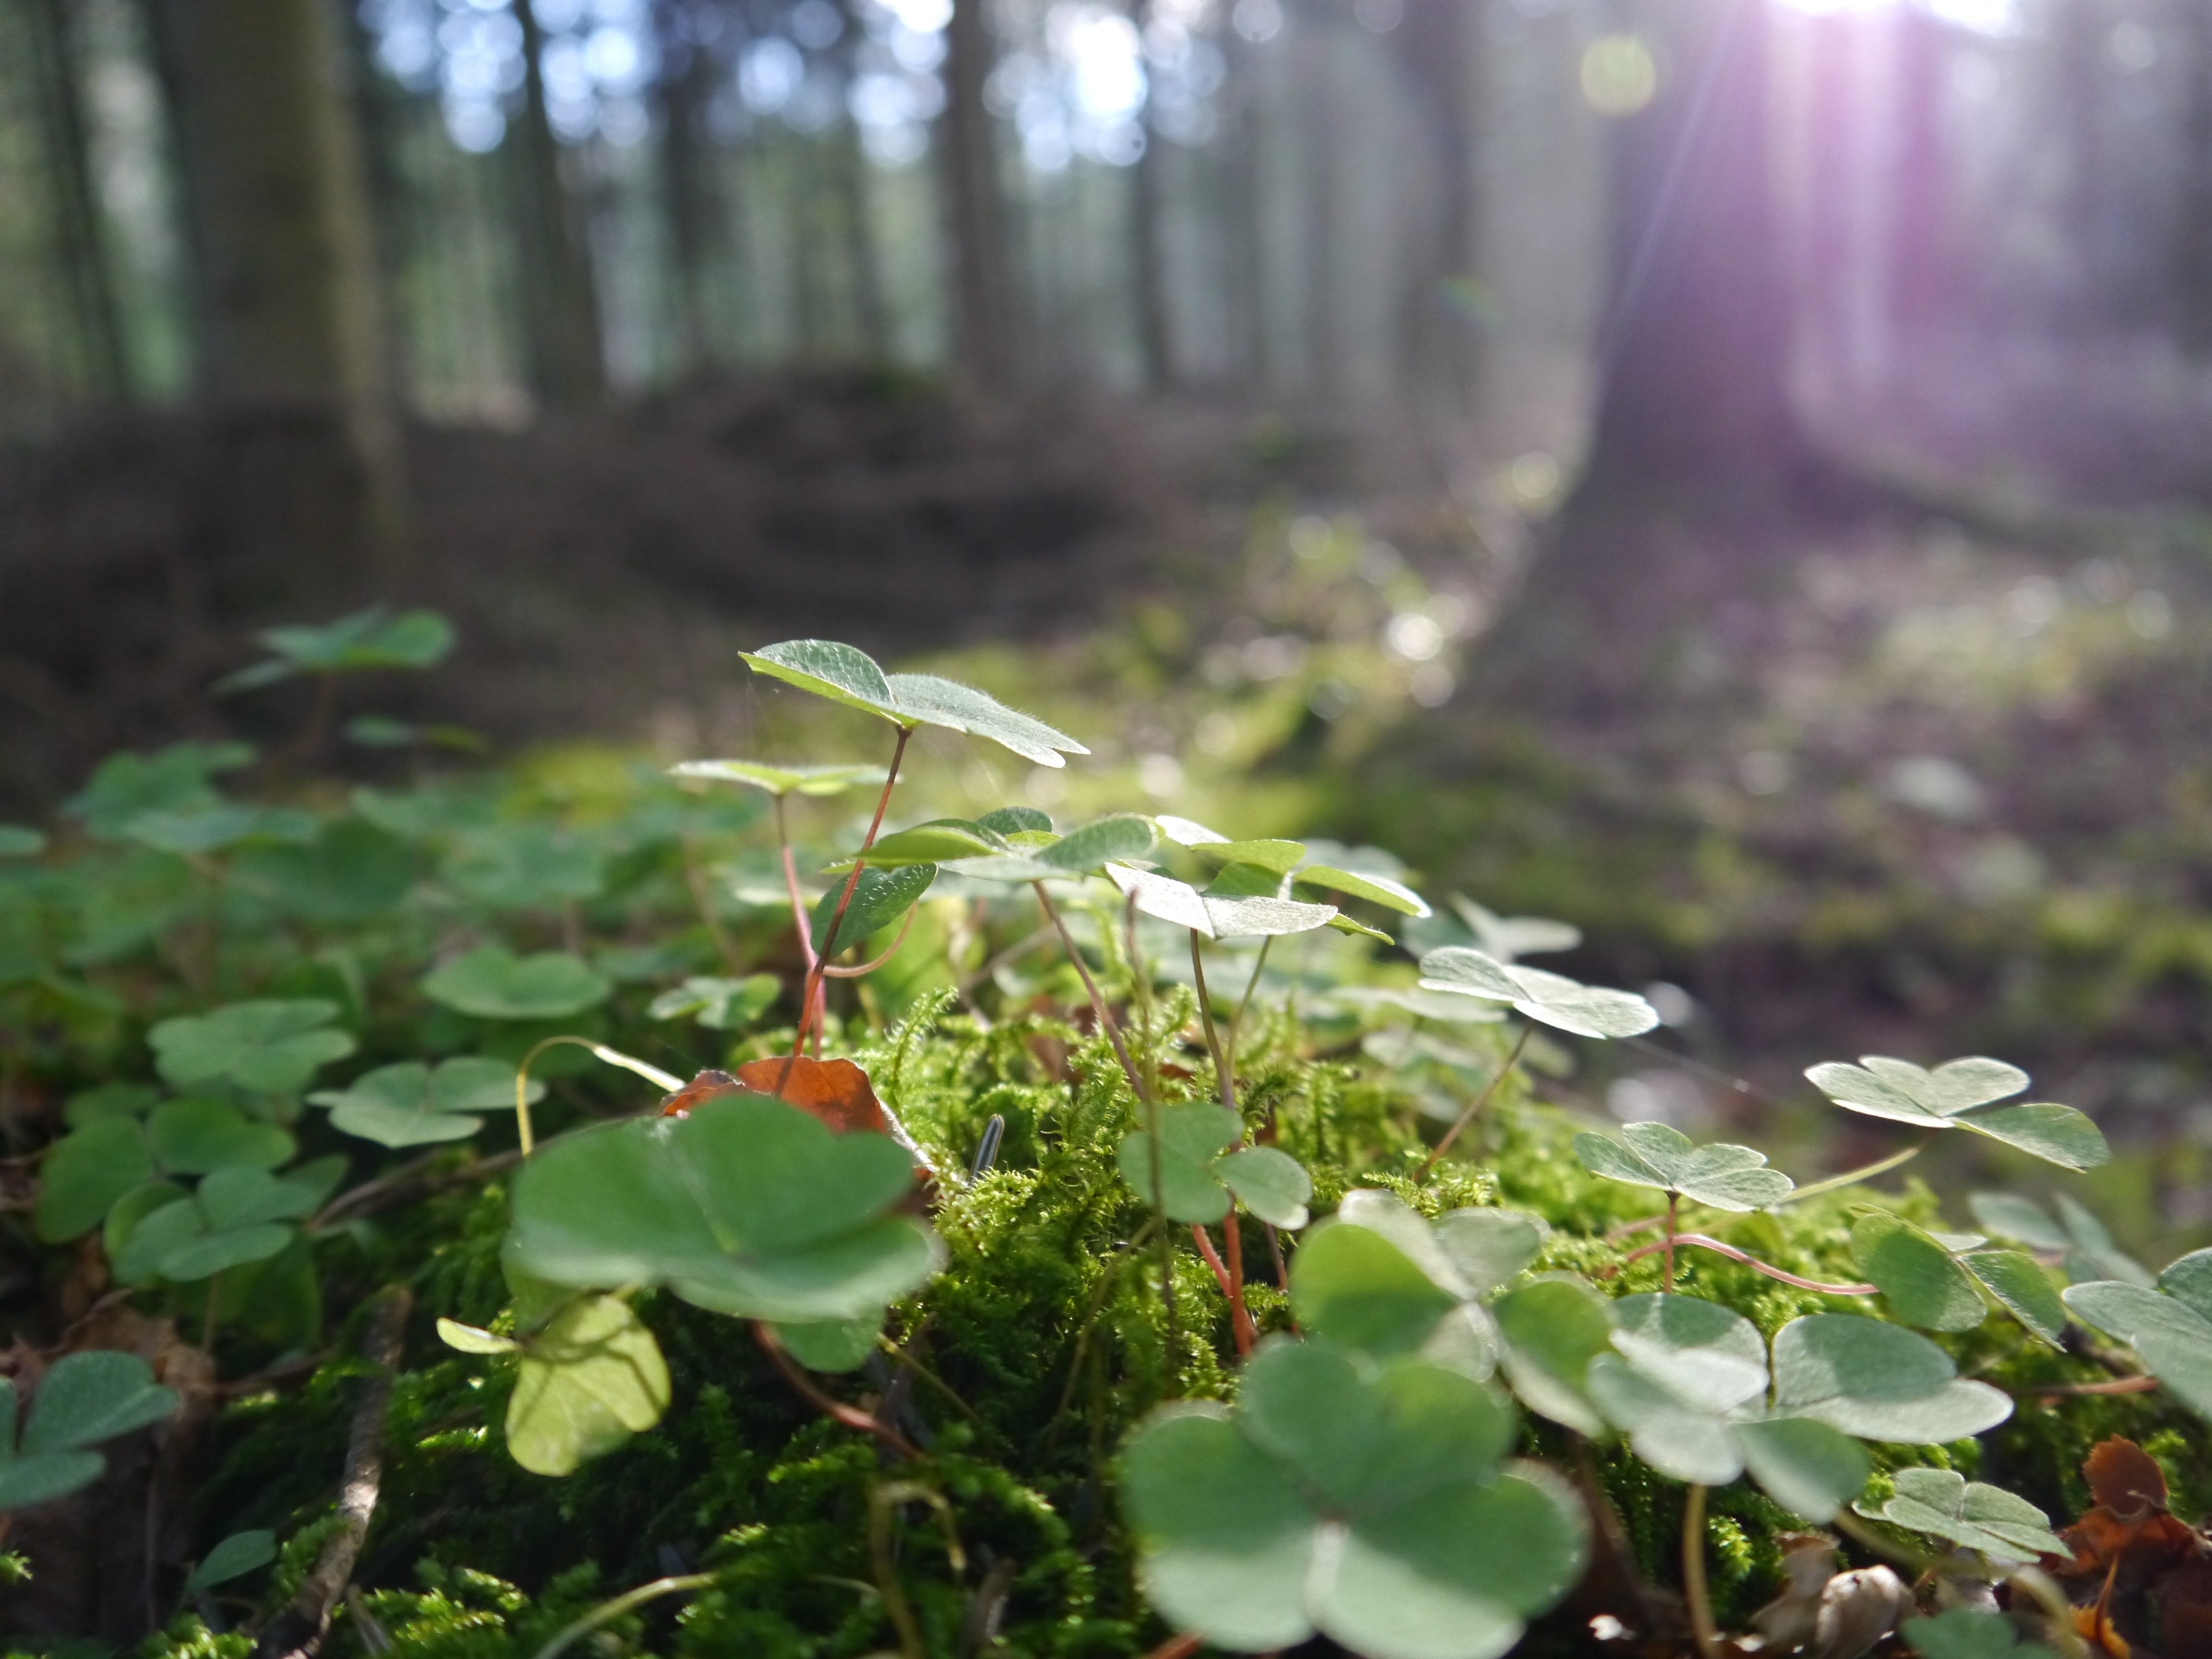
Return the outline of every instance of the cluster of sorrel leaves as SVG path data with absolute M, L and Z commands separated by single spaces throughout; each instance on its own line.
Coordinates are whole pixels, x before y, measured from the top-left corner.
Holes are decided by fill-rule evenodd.
M 42 1165 L 33 1225 L 55 1245 L 96 1231 L 125 1285 L 207 1286 L 246 1306 L 312 1277 L 311 1237 L 344 1209 L 343 1158 L 296 1159 L 303 1103 L 345 1134 L 398 1151 L 469 1140 L 491 1115 L 516 1112 L 523 1153 L 502 1258 L 514 1305 L 489 1330 L 440 1322 L 452 1346 L 515 1364 L 505 1439 L 524 1468 L 558 1476 L 653 1426 L 670 1407 L 669 1367 L 629 1299 L 648 1286 L 743 1321 L 802 1393 L 906 1454 L 896 1430 L 833 1400 L 805 1374 L 854 1370 L 883 1345 L 886 1310 L 924 1287 L 946 1260 L 928 1219 L 932 1192 L 967 1177 L 916 1148 L 850 1061 L 823 1060 L 829 980 L 862 978 L 891 958 L 935 884 L 1030 895 L 1076 975 L 1128 1091 L 1118 1172 L 1145 1206 L 1171 1337 L 1180 1226 L 1228 1300 L 1243 1368 L 1234 1401 L 1168 1404 L 1127 1443 L 1122 1487 L 1152 1603 L 1176 1628 L 1231 1650 L 1267 1651 L 1319 1632 L 1372 1659 L 1501 1654 L 1575 1583 L 1590 1548 L 1586 1498 L 1543 1463 L 1513 1459 L 1522 1413 L 1626 1446 L 1656 1472 L 1702 1492 L 1746 1476 L 1794 1515 L 1848 1529 L 1856 1511 L 1939 1540 L 1989 1579 L 2031 1572 L 2050 1522 L 2021 1498 L 1912 1475 L 1870 1508 L 1869 1442 L 1935 1446 L 1989 1430 L 2014 1407 L 1913 1328 L 1954 1334 L 2002 1316 L 2055 1346 L 2071 1322 L 2112 1342 L 2122 1368 L 2212 1418 L 2212 1251 L 2148 1273 L 2065 1196 L 2057 1218 L 2014 1194 L 1974 1194 L 1978 1234 L 1935 1231 L 1869 1200 L 1850 1231 L 1861 1283 L 1811 1281 L 1694 1228 L 1697 1212 L 1771 1210 L 1897 1169 L 1944 1129 L 1966 1129 L 2072 1171 L 2107 1156 L 2094 1125 L 2063 1104 L 2005 1105 L 2028 1081 L 2003 1062 L 1973 1057 L 1929 1069 L 1880 1056 L 1808 1073 L 1837 1105 L 1922 1131 L 1914 1144 L 1868 1168 L 1800 1188 L 1752 1147 L 1696 1144 L 1663 1123 L 1577 1138 L 1589 1172 L 1664 1196 L 1607 1271 L 1662 1255 L 1660 1291 L 1610 1297 L 1589 1276 L 1538 1268 L 1549 1230 L 1537 1216 L 1470 1207 L 1429 1221 L 1386 1191 L 1358 1189 L 1310 1227 L 1308 1173 L 1239 1107 L 1237 1049 L 1275 939 L 1328 928 L 1390 948 L 1392 920 L 1431 921 L 1429 904 L 1372 850 L 1225 836 L 1186 819 L 1121 812 L 1064 829 L 1030 805 L 883 830 L 912 735 L 926 725 L 992 740 L 1036 765 L 1058 767 L 1082 744 L 979 691 L 933 676 L 889 674 L 853 647 L 803 640 L 747 654 L 756 672 L 884 720 L 896 732 L 886 767 L 697 761 L 674 769 L 690 785 L 751 792 L 691 799 L 652 832 L 685 845 L 700 826 L 742 827 L 766 796 L 803 979 L 789 1054 L 693 1085 L 574 1031 L 616 989 L 605 962 L 487 943 L 441 961 L 418 984 L 483 1052 L 378 1066 L 335 1089 L 309 1086 L 355 1048 L 340 994 L 256 998 L 156 1022 L 147 1034 L 161 1091 L 118 1083 L 78 1096 Z M 485 910 L 560 910 L 600 890 L 609 850 L 539 826 L 466 818 L 425 823 L 416 803 L 368 793 L 338 823 L 228 801 L 210 780 L 246 758 L 234 748 L 188 746 L 151 758 L 117 757 L 70 806 L 90 832 L 166 860 L 159 902 L 188 921 L 207 887 L 240 882 L 293 915 L 336 923 L 375 916 L 410 880 L 405 837 L 440 833 L 447 889 Z M 1340 987 L 1339 998 L 1390 1001 L 1417 1022 L 1387 1048 L 1455 1068 L 1464 1057 L 1419 1024 L 1521 1017 L 1512 1047 L 1438 1139 L 1420 1180 L 1471 1130 L 1540 1028 L 1591 1041 L 1634 1037 L 1658 1024 L 1648 1002 L 1520 961 L 1576 942 L 1572 930 L 1455 902 L 1464 939 L 1422 952 L 1415 988 Z M 97 1474 L 96 1442 L 144 1423 L 162 1391 L 72 1408 L 71 1364 L 53 1367 L 0 1484 L 0 1510 L 55 1497 Z M 576 1045 L 658 1083 L 670 1108 L 533 1142 L 529 1116 L 556 1044 Z M 1804 1314 L 1767 1334 L 1730 1308 L 1674 1290 L 1685 1251 L 1714 1252 L 1805 1291 L 1863 1300 L 1883 1315 Z M 1186 1098 L 1165 1085 L 1147 940 L 1182 933 L 1217 1098 Z M 868 830 L 810 902 L 788 818 L 790 802 L 878 789 Z M 727 976 L 687 975 L 651 1012 L 730 1030 L 760 1018 L 781 988 L 732 959 Z M 1243 1297 L 1242 1217 L 1268 1231 L 1296 1328 L 1262 1337 Z M 1120 922 L 1129 999 L 1117 1014 L 1070 924 L 1079 909 L 1099 943 Z M 260 681 L 341 670 L 381 623 L 353 642 L 287 643 Z M 144 921 L 89 916 L 66 949 L 85 963 L 144 939 Z M 1208 946 L 1258 940 L 1243 987 L 1207 985 Z M 13 982 L 62 1002 L 76 990 L 46 958 L 27 953 Z M 1685 1579 L 1702 1583 L 1702 1534 L 1690 1526 Z M 248 1534 L 210 1555 L 252 1556 Z

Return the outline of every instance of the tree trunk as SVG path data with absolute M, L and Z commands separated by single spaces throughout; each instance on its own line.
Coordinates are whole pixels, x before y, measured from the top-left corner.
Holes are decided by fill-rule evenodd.
M 1172 386 L 1176 374 L 1162 222 L 1164 206 L 1162 172 L 1164 163 L 1164 144 L 1156 119 L 1156 102 L 1149 83 L 1141 116 L 1145 148 L 1131 172 L 1130 188 L 1132 284 L 1142 380 L 1146 390 L 1156 392 Z M 1133 0 L 1130 15 L 1141 39 L 1150 21 L 1152 9 L 1150 0 Z
M 2180 198 L 2175 216 L 2172 276 L 2176 327 L 2182 342 L 2195 355 L 2212 354 L 2212 9 L 2199 0 L 2172 0 L 2176 15 L 2172 27 L 2182 43 L 2187 82 L 2181 125 L 2182 160 L 2179 173 Z
M 1476 266 L 1474 149 L 1475 67 L 1469 49 L 1480 33 L 1480 8 L 1458 3 L 1411 6 L 1393 36 L 1400 73 L 1413 95 L 1408 116 L 1417 127 L 1429 161 L 1435 210 L 1422 216 L 1398 312 L 1399 383 L 1418 398 L 1456 416 L 1468 413 L 1475 370 L 1475 343 L 1466 321 L 1453 314 L 1447 302 L 1448 283 L 1466 277 Z
M 1595 499 L 1660 495 L 1743 501 L 1778 495 L 1799 459 L 1796 428 L 1787 395 L 1788 315 L 1778 254 L 1771 198 L 1766 0 L 1642 0 L 1637 12 L 1659 45 L 1663 81 L 1648 108 L 1619 123 L 1613 136 L 1613 296 L 1600 366 L 1602 387 L 1584 494 Z
M 835 191 L 860 356 L 872 363 L 887 362 L 892 355 L 889 319 L 884 296 L 881 265 L 875 237 L 869 171 L 856 124 L 848 119 L 825 140 L 832 148 L 831 162 L 835 170 Z
M 525 95 L 514 145 L 515 245 L 526 350 L 534 392 L 543 405 L 555 409 L 581 409 L 603 401 L 606 389 L 603 346 L 586 216 L 562 179 L 562 155 L 548 117 L 542 70 L 543 33 L 530 3 L 514 8 L 524 33 Z
M 955 356 L 962 372 L 978 386 L 999 392 L 1011 386 L 1016 373 L 1012 281 L 993 126 L 982 94 L 995 57 L 985 0 L 954 0 L 947 35 L 946 103 L 939 129 L 950 241 Z
M 1947 186 L 1948 151 L 1944 141 L 1943 106 L 1948 66 L 1946 25 L 1917 7 L 1901 8 L 1892 23 L 1896 42 L 1897 122 L 1887 264 L 1887 308 L 1895 344 L 1907 349 L 1937 322 L 1949 304 L 1952 247 Z
M 711 53 L 676 29 L 668 7 L 659 9 L 664 72 L 658 83 L 663 116 L 660 155 L 663 204 L 668 227 L 678 364 L 683 372 L 694 374 L 712 367 L 718 357 L 708 306 L 708 263 L 720 215 L 718 194 L 700 129 L 707 100 L 713 92 L 714 66 Z
M 33 65 L 52 183 L 58 257 L 86 381 L 95 396 L 104 400 L 125 398 L 130 390 L 127 355 L 90 155 L 89 136 L 79 88 L 75 8 L 69 0 L 33 0 L 27 12 L 38 63 Z
M 218 418 L 217 538 L 274 592 L 305 566 L 366 569 L 386 580 L 398 573 L 404 550 L 404 488 L 397 411 L 389 377 L 382 297 L 352 96 L 343 83 L 337 14 L 325 0 L 157 0 L 151 11 L 180 130 L 189 244 L 194 254 L 198 390 Z

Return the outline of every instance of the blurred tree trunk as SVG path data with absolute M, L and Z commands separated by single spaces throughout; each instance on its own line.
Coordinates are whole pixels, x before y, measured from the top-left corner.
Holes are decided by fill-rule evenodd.
M 1006 208 L 1000 184 L 993 125 L 983 94 L 995 58 L 985 0 L 954 0 L 947 34 L 945 75 L 947 100 L 939 131 L 948 222 L 955 358 L 964 375 L 986 390 L 1005 390 L 1014 380 L 1017 331 Z
M 840 230 L 844 246 L 854 324 L 861 356 L 873 364 L 888 362 L 893 354 L 872 208 L 869 172 L 856 123 L 848 118 L 842 122 L 830 140 Z
M 1468 413 L 1476 368 L 1475 343 L 1466 319 L 1455 314 L 1448 301 L 1450 283 L 1465 279 L 1476 267 L 1474 147 L 1478 69 L 1472 52 L 1481 34 L 1481 9 L 1477 4 L 1448 3 L 1410 6 L 1392 37 L 1401 73 L 1413 96 L 1409 117 L 1419 129 L 1433 179 L 1435 210 L 1420 217 L 1421 234 L 1401 298 L 1397 329 L 1400 381 L 1408 391 L 1456 416 Z
M 2182 44 L 2186 84 L 2181 124 L 2181 159 L 2179 173 L 2180 198 L 2175 214 L 2172 274 L 2175 322 L 2181 341 L 2194 354 L 2212 353 L 2212 8 L 2200 0 L 2173 0 L 2172 30 Z
M 38 62 L 32 66 L 40 99 L 40 114 L 51 177 L 60 272 L 88 386 L 102 400 L 125 398 L 130 392 L 127 352 L 94 174 L 88 129 L 79 86 L 76 9 L 70 0 L 31 0 L 27 16 Z
M 2065 288 L 2066 309 L 2085 318 L 2102 315 L 2107 308 L 2110 268 L 2106 227 L 2108 185 L 2105 137 L 2106 56 L 2103 49 L 2107 20 L 2102 0 L 2062 0 L 2053 52 L 2058 82 L 2057 94 L 2065 144 L 2066 184 L 2060 219 L 2071 262 L 2060 278 Z
M 606 388 L 603 345 L 586 214 L 562 179 L 562 154 L 550 124 L 542 69 L 544 35 L 531 4 L 525 3 L 514 9 L 522 27 L 525 80 L 519 131 L 513 135 L 514 240 L 526 353 L 534 393 L 544 406 L 558 410 L 586 407 L 604 400 Z
M 1231 109 L 1224 213 L 1230 252 L 1225 263 L 1231 289 L 1225 303 L 1233 333 L 1234 372 L 1247 389 L 1264 392 L 1275 378 L 1269 344 L 1267 264 L 1265 255 L 1265 100 L 1257 55 L 1232 27 L 1224 43 L 1227 61 L 1224 95 Z
M 708 258 L 720 216 L 718 193 L 701 131 L 707 101 L 713 90 L 714 66 L 711 54 L 679 28 L 682 12 L 664 3 L 656 12 L 665 70 L 656 84 L 661 105 L 661 186 L 668 226 L 678 350 L 683 370 L 693 374 L 713 367 L 717 357 L 708 308 Z
M 1324 20 L 1312 28 L 1304 51 L 1305 70 L 1302 149 L 1305 190 L 1305 305 L 1310 376 L 1314 390 L 1327 399 L 1340 398 L 1346 387 L 1346 354 L 1339 291 L 1342 177 L 1338 162 L 1343 122 L 1339 90 L 1335 46 L 1329 24 Z
M 1176 376 L 1162 219 L 1164 209 L 1163 140 L 1158 126 L 1156 101 L 1149 65 L 1146 93 L 1141 114 L 1144 149 L 1133 170 L 1130 182 L 1133 283 L 1142 379 L 1146 391 L 1159 392 L 1173 385 Z M 1152 18 L 1151 0 L 1134 0 L 1129 13 L 1141 40 Z
M 1745 502 L 1778 495 L 1800 458 L 1800 439 L 1786 390 L 1790 331 L 1771 200 L 1766 0 L 1639 0 L 1633 15 L 1657 46 L 1663 79 L 1647 108 L 1618 123 L 1613 133 L 1613 295 L 1601 366 L 1602 382 L 1591 459 L 1581 493 L 1592 500 L 1659 495 Z
M 1893 331 L 1905 347 L 1938 321 L 1948 304 L 1951 252 L 1948 183 L 1948 157 L 1943 127 L 1943 101 L 1948 64 L 1947 26 L 1918 7 L 1900 8 L 1891 25 L 1896 42 L 1897 146 L 1889 190 L 1891 210 L 1887 240 L 1887 301 Z
M 319 564 L 396 576 L 404 552 L 402 457 L 370 207 L 336 9 L 324 0 L 155 0 L 149 10 L 181 143 L 188 244 L 193 254 L 198 383 L 220 423 L 216 537 L 258 579 L 280 588 L 290 575 Z

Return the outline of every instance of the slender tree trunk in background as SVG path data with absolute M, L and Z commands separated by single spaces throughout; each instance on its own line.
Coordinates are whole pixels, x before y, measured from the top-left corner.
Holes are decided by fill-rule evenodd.
M 2105 311 L 2109 261 L 2106 234 L 2106 164 L 2104 143 L 2106 61 L 2103 51 L 2105 10 L 2100 0 L 2063 0 L 2054 52 L 2060 117 L 2065 136 L 2067 185 L 2060 218 L 2069 258 L 2062 280 L 2067 291 L 2066 310 L 2082 319 Z
M 39 93 L 55 215 L 57 252 L 86 380 L 94 395 L 103 400 L 123 399 L 131 392 L 128 357 L 94 174 L 89 135 L 79 86 L 75 7 L 70 0 L 31 0 L 27 14 L 39 63 L 33 66 Z
M 1613 287 L 1601 363 L 1602 386 L 1584 495 L 1726 498 L 1741 504 L 1778 495 L 1799 458 L 1797 430 L 1786 390 L 1789 319 L 1778 258 L 1771 195 L 1766 0 L 1642 0 L 1634 14 L 1658 41 L 1669 73 L 1650 106 L 1618 125 L 1613 136 Z
M 2180 126 L 2182 156 L 2179 172 L 2179 200 L 2175 206 L 2172 271 L 2173 308 L 2177 331 L 2185 346 L 2195 355 L 2212 354 L 2212 9 L 2199 0 L 2173 0 L 2172 31 L 2183 47 L 2186 86 Z
M 159 0 L 153 11 L 170 87 L 178 92 L 189 245 L 194 254 L 199 391 L 220 422 L 217 536 L 252 574 L 278 587 L 302 566 L 326 565 L 391 578 L 401 574 L 404 547 L 402 458 L 369 203 L 336 12 L 325 0 Z
M 1334 40 L 1325 22 L 1305 45 L 1304 109 L 1302 135 L 1306 193 L 1305 298 L 1310 375 L 1313 388 L 1323 399 L 1335 400 L 1346 391 L 1346 356 L 1338 290 L 1341 228 L 1341 180 L 1338 151 L 1341 134 Z
M 1468 412 L 1477 366 L 1475 342 L 1466 320 L 1454 313 L 1447 301 L 1448 284 L 1476 269 L 1474 134 L 1476 71 L 1469 50 L 1481 33 L 1480 8 L 1466 3 L 1410 6 L 1392 37 L 1401 76 L 1413 95 L 1409 116 L 1419 128 L 1434 179 L 1433 210 L 1420 217 L 1421 234 L 1400 301 L 1397 330 L 1400 384 L 1406 391 L 1454 416 Z
M 855 122 L 842 121 L 830 140 L 840 229 L 849 278 L 854 322 L 862 357 L 872 363 L 887 362 L 893 355 L 871 204 L 869 172 Z
M 1859 16 L 1846 13 L 1814 17 L 1801 25 L 1808 33 L 1807 60 L 1810 84 L 1808 100 L 1807 171 L 1796 244 L 1796 278 L 1812 356 L 1825 386 L 1846 387 L 1853 384 L 1856 358 L 1850 298 L 1851 204 L 1857 175 L 1852 143 L 1856 134 L 1858 44 L 1866 25 Z
M 1130 179 L 1132 286 L 1143 386 L 1148 392 L 1161 392 L 1174 384 L 1176 373 L 1173 345 L 1163 228 L 1164 144 L 1158 126 L 1156 103 L 1149 83 L 1141 117 L 1145 144 Z M 1152 19 L 1151 0 L 1139 0 L 1131 6 L 1131 18 L 1141 38 Z
M 939 131 L 949 234 L 955 358 L 966 378 L 988 391 L 1003 391 L 1012 384 L 1016 373 L 1014 298 L 1005 204 L 1000 182 L 992 123 L 984 100 L 984 89 L 994 63 L 994 47 L 985 0 L 954 0 L 947 34 L 945 72 L 947 101 Z
M 713 90 L 714 66 L 711 54 L 671 27 L 664 6 L 661 34 L 665 73 L 657 84 L 662 106 L 661 182 L 673 268 L 672 276 L 678 357 L 684 372 L 694 374 L 713 368 L 717 357 L 707 301 L 709 254 L 720 215 L 715 182 L 701 131 L 705 105 Z
M 1227 264 L 1231 289 L 1227 307 L 1238 352 L 1237 369 L 1247 389 L 1265 392 L 1275 378 L 1269 341 L 1268 286 L 1267 282 L 1265 180 L 1263 168 L 1265 99 L 1257 58 L 1248 44 L 1232 32 L 1227 45 L 1226 87 L 1234 89 L 1227 169 L 1228 200 L 1224 216 L 1231 248 Z
M 1905 346 L 1935 325 L 1947 310 L 1950 297 L 1951 247 L 1947 182 L 1948 157 L 1942 118 L 1948 67 L 1947 26 L 1917 6 L 1900 8 L 1890 25 L 1895 39 L 1896 147 L 1889 185 L 1890 221 L 1887 240 L 1887 304 L 1893 336 Z
M 555 409 L 582 409 L 604 400 L 606 386 L 603 345 L 586 213 L 562 179 L 562 156 L 548 115 L 542 69 L 544 36 L 531 4 L 523 3 L 514 9 L 522 27 L 525 81 L 519 128 L 512 133 L 517 264 L 526 350 L 534 393 L 544 406 Z

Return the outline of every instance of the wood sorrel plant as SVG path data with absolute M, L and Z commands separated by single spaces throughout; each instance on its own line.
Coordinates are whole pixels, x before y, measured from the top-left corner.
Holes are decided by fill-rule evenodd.
M 1823 1065 L 1808 1076 L 1833 1103 L 1917 1134 L 1866 1168 L 1799 1183 L 1753 1146 L 1699 1143 L 1660 1122 L 1581 1130 L 1528 1101 L 1562 1042 L 1639 1039 L 1658 1024 L 1650 1003 L 1518 960 L 1576 943 L 1571 929 L 1452 901 L 1465 939 L 1413 956 L 1393 936 L 1431 908 L 1383 854 L 1288 839 L 1234 839 L 1184 818 L 1121 811 L 1066 827 L 1031 805 L 914 823 L 897 816 L 913 733 L 934 725 L 1055 768 L 1082 744 L 967 686 L 884 671 L 850 646 L 793 641 L 748 656 L 759 673 L 894 727 L 882 766 L 708 760 L 674 769 L 689 789 L 606 830 L 514 819 L 452 794 L 363 795 L 333 823 L 223 800 L 210 753 L 116 769 L 83 808 L 147 856 L 194 860 L 176 925 L 207 993 L 145 1022 L 152 1083 L 81 1091 L 42 1158 L 26 1213 L 41 1244 L 100 1259 L 125 1291 L 216 1346 L 317 1339 L 268 1334 L 401 1203 L 502 1177 L 495 1261 L 507 1304 L 432 1302 L 465 1391 L 441 1424 L 499 1409 L 514 1464 L 570 1482 L 564 1516 L 664 1477 L 636 1436 L 658 1428 L 704 1483 L 773 1455 L 731 1425 L 795 1396 L 818 1426 L 774 1475 L 797 1491 L 842 1468 L 811 1538 L 846 1533 L 874 1599 L 807 1651 L 974 1651 L 1020 1596 L 1039 1605 L 1030 1635 L 1070 1622 L 1019 1574 L 1062 1559 L 1057 1593 L 1131 1559 L 1142 1601 L 1087 1625 L 1083 1651 L 1194 1645 L 1265 1653 L 1320 1635 L 1370 1659 L 1469 1659 L 1590 1637 L 1561 1611 L 1572 1590 L 1650 1650 L 1716 1652 L 1751 1620 L 1753 1569 L 1711 1583 L 1716 1540 L 1819 1524 L 1911 1571 L 1884 1616 L 1924 1654 L 1999 1652 L 2022 1636 L 2059 1651 L 2129 1617 L 2030 1495 L 1954 1465 L 2030 1413 L 2110 1430 L 2115 1411 L 2200 1447 L 2212 1400 L 2212 1251 L 2148 1272 L 2073 1198 L 1978 1193 L 1955 1231 L 1926 1195 L 1870 1185 L 1954 1129 L 2075 1172 L 2108 1155 L 2094 1126 L 1996 1060 Z M 52 1368 L 20 1435 L 0 1437 L 0 1510 L 30 1506 L 97 1473 L 94 1445 L 172 1406 L 148 1376 Z M 242 967 L 253 945 L 204 929 L 206 892 L 237 890 L 244 933 L 422 910 L 423 926 L 361 972 Z M 741 1609 L 768 1595 L 754 1534 L 734 1528 L 704 1559 L 575 1616 L 592 1631 L 651 1595 L 696 1595 L 694 1652 L 744 1650 Z M 599 900 L 623 869 L 653 867 L 690 911 L 684 951 Z M 654 1083 L 659 1109 L 595 1121 L 560 1065 L 581 1050 Z M 864 1034 L 877 988 L 932 951 L 944 957 L 893 1039 Z M 875 789 L 864 833 L 823 856 L 805 815 L 852 789 Z M 1042 1528 L 1002 1572 L 973 1550 L 1021 1504 Z M 716 1045 L 689 1080 L 635 1056 L 673 1031 Z M 775 831 L 761 882 L 718 861 L 766 818 Z M 121 927 L 88 900 L 63 937 Z M 1662 1568 L 1637 1538 L 1679 1537 L 1679 1569 Z M 230 826 L 167 854 L 177 821 Z M 477 1152 L 514 1111 L 514 1152 Z M 1653 1571 L 1678 1583 L 1686 1613 L 1672 1621 Z M 417 1024 L 363 1016 L 410 998 Z M 386 1163 L 354 1175 L 336 1145 Z

